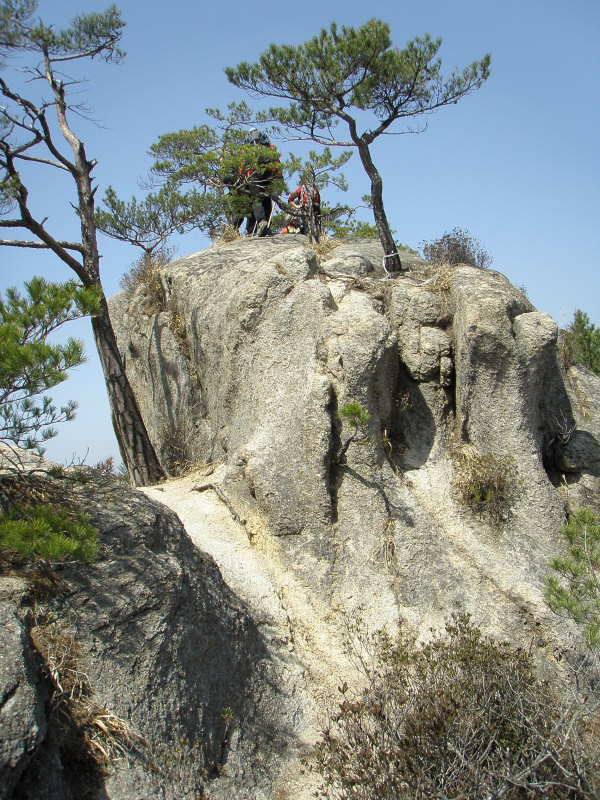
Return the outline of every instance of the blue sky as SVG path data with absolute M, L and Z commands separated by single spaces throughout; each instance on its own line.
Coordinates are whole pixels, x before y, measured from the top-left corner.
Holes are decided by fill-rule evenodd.
M 75 127 L 86 144 L 88 157 L 99 160 L 95 173 L 101 194 L 110 183 L 123 198 L 140 193 L 137 182 L 151 163 L 146 151 L 160 134 L 203 123 L 205 107 L 222 107 L 245 96 L 228 84 L 222 68 L 255 58 L 271 43 L 300 43 L 334 21 L 355 27 L 374 16 L 389 22 L 397 46 L 426 33 L 444 38 L 440 54 L 445 72 L 492 53 L 491 77 L 481 90 L 430 117 L 428 130 L 422 135 L 390 136 L 374 144 L 373 157 L 383 176 L 386 211 L 399 241 L 415 247 L 457 226 L 468 230 L 494 258 L 492 267 L 506 274 L 515 285 L 524 286 L 535 306 L 566 325 L 577 307 L 585 310 L 600 325 L 599 281 L 600 255 L 599 241 L 600 3 L 595 0 L 389 0 L 283 3 L 211 2 L 125 0 L 118 4 L 127 23 L 123 43 L 127 56 L 122 65 L 86 64 L 85 97 L 94 110 L 95 125 L 81 119 Z M 48 456 L 60 460 L 86 456 L 90 464 L 118 451 L 112 432 L 100 368 L 86 320 L 64 331 L 86 339 L 89 361 L 52 395 L 59 403 L 73 397 L 80 405 L 77 421 L 62 426 L 58 437 L 48 444 Z M 71 188 L 47 171 L 34 185 L 40 199 L 33 201 L 58 239 L 76 234 L 76 221 L 70 208 Z M 0 290 L 41 272 L 58 280 L 72 276 L 48 254 L 0 248 Z M 119 278 L 137 255 L 132 248 L 101 237 L 103 282 L 108 296 L 119 290 Z M 75 13 L 104 10 L 104 4 L 66 0 L 39 0 L 39 13 L 45 21 L 64 26 Z M 370 187 L 355 155 L 344 171 L 351 185 L 346 201 L 357 201 Z M 208 242 L 197 232 L 172 241 L 181 256 L 206 248 Z

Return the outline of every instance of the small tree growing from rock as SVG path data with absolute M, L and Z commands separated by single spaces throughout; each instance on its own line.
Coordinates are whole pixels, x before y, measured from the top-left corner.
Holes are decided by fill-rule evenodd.
M 339 171 L 352 155 L 352 151 L 345 151 L 335 158 L 327 147 L 320 154 L 312 150 L 305 159 L 290 154 L 285 160 L 274 148 L 256 144 L 247 144 L 248 128 L 253 123 L 254 115 L 245 103 L 231 103 L 226 112 L 215 109 L 206 109 L 207 115 L 214 121 L 214 125 L 201 125 L 192 129 L 163 134 L 149 151 L 156 159 L 150 171 L 149 183 L 162 185 L 160 192 L 148 198 L 156 198 L 158 208 L 170 198 L 166 188 L 173 194 L 176 209 L 183 217 L 186 203 L 190 204 L 189 212 L 196 226 L 214 238 L 229 226 L 238 227 L 240 219 L 250 213 L 253 195 L 267 194 L 283 213 L 302 218 L 313 241 L 319 239 L 320 225 L 314 202 L 315 192 L 331 185 L 346 192 L 347 185 L 344 177 Z M 288 191 L 285 181 L 294 177 L 306 188 L 308 202 L 299 209 L 281 199 L 281 194 Z M 114 209 L 120 224 L 126 217 L 124 203 Z M 128 232 L 129 241 L 136 243 Z
M 268 195 L 273 199 L 279 198 L 285 187 L 283 175 L 286 169 L 276 149 L 260 143 L 248 143 L 247 136 L 254 115 L 244 103 L 237 104 L 231 103 L 226 112 L 215 109 L 206 109 L 206 114 L 214 120 L 214 125 L 203 125 L 164 134 L 150 147 L 149 153 L 155 160 L 151 168 L 148 183 L 152 186 L 172 187 L 183 199 L 190 198 L 197 206 L 199 212 L 196 218 L 197 227 L 214 237 L 225 224 L 234 224 L 251 213 L 253 198 L 259 195 Z
M 437 57 L 442 42 L 427 35 L 413 39 L 401 50 L 392 45 L 389 24 L 373 18 L 359 28 L 331 26 L 300 46 L 271 44 L 255 64 L 243 62 L 236 67 L 226 69 L 228 80 L 253 95 L 287 101 L 288 105 L 269 109 L 264 116 L 277 122 L 293 137 L 312 141 L 325 146 L 355 147 L 370 181 L 374 216 L 390 272 L 401 270 L 401 263 L 384 208 L 381 176 L 373 161 L 371 146 L 379 136 L 405 131 L 394 131 L 392 126 L 400 120 L 410 121 L 454 103 L 482 85 L 489 75 L 490 55 L 443 79 L 441 72 L 441 62 Z M 341 122 L 346 126 L 347 138 L 338 138 L 336 127 Z
M 347 422 L 353 432 L 343 445 L 335 458 L 335 464 L 341 464 L 352 442 L 357 441 L 358 434 L 362 431 L 364 439 L 367 436 L 364 427 L 370 419 L 369 413 L 357 401 L 351 401 L 343 406 L 338 412 L 339 419 Z
M 0 516 L 0 552 L 4 551 L 12 561 L 21 557 L 27 561 L 41 559 L 51 562 L 74 560 L 89 562 L 95 560 L 98 553 L 97 532 L 89 523 L 85 514 L 56 507 L 49 504 L 16 505 L 6 514 Z

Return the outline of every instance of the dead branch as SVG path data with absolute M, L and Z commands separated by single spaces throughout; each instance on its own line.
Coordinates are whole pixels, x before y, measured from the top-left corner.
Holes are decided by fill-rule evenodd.
M 227 507 L 234 520 L 244 527 L 247 525 L 246 520 L 240 517 L 235 510 L 228 498 L 219 486 L 213 483 L 208 483 L 193 487 L 192 487 L 191 491 L 203 492 L 209 490 L 213 490 L 219 498 Z

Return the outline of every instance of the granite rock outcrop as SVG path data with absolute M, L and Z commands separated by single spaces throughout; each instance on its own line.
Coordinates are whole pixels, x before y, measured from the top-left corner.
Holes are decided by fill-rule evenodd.
M 363 604 L 373 626 L 407 620 L 424 630 L 455 609 L 469 612 L 493 631 L 514 637 L 553 628 L 539 588 L 568 504 L 599 507 L 598 378 L 580 368 L 561 366 L 557 351 L 557 325 L 549 315 L 535 310 L 530 301 L 499 272 L 465 265 L 433 267 L 406 253 L 407 271 L 389 278 L 384 272 L 379 242 L 353 240 L 319 256 L 301 236 L 281 236 L 263 240 L 241 240 L 175 261 L 159 271 L 166 303 L 159 313 L 144 313 L 144 289 L 112 299 L 111 311 L 130 376 L 154 442 L 168 467 L 169 454 L 176 448 L 185 462 L 218 465 L 220 485 L 249 525 L 269 532 L 282 559 L 333 607 L 348 609 Z M 510 464 L 510 507 L 503 525 L 495 526 L 463 504 L 453 488 L 463 449 Z M 339 419 L 338 410 L 351 401 L 360 403 L 371 415 L 363 436 L 344 447 L 352 431 Z
M 544 601 L 544 580 L 568 511 L 585 505 L 600 513 L 600 379 L 583 367 L 561 363 L 557 325 L 499 272 L 467 265 L 433 266 L 406 252 L 402 274 L 386 275 L 379 242 L 351 239 L 332 249 L 313 249 L 301 235 L 240 239 L 160 267 L 160 298 L 144 285 L 110 299 L 110 312 L 126 368 L 151 438 L 171 481 L 139 491 L 85 468 L 54 479 L 99 530 L 100 559 L 92 565 L 57 565 L 54 592 L 32 605 L 30 580 L 19 573 L 0 576 L 0 726 L 0 798 L 52 800 L 86 797 L 119 799 L 201 797 L 200 781 L 214 800 L 309 800 L 316 780 L 302 765 L 345 681 L 359 687 L 360 677 L 348 655 L 348 630 L 357 619 L 370 630 L 407 626 L 423 639 L 456 612 L 468 612 L 486 633 L 530 648 L 540 668 L 552 676 L 578 651 L 578 627 L 551 614 Z M 57 694 L 35 632 L 50 624 L 77 646 L 78 660 L 97 705 L 128 726 L 136 737 L 128 755 L 94 776 L 74 764 L 53 710 Z M 503 470 L 502 494 L 491 514 L 488 496 L 469 490 L 469 476 L 484 468 Z M 358 403 L 370 415 L 356 430 L 339 413 L 348 403 Z M 0 489 L 14 478 L 0 474 Z

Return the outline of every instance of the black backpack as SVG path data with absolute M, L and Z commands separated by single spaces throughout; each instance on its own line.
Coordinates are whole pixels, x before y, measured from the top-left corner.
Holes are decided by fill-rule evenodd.
M 253 128 L 244 139 L 245 144 L 261 145 L 266 147 L 270 147 L 270 142 L 268 138 L 265 133 L 257 129 Z

